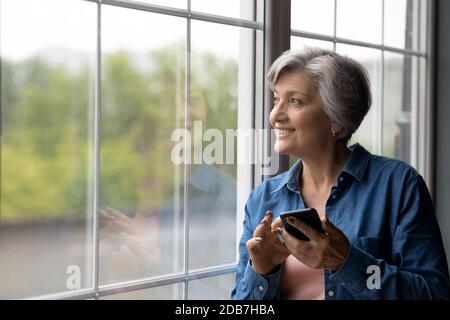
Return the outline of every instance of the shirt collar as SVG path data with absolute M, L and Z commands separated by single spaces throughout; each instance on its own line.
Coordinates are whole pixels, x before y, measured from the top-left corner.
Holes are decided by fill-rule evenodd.
M 298 180 L 300 172 L 300 168 L 302 167 L 302 163 L 301 159 L 298 159 L 294 164 L 284 175 L 275 189 L 270 193 L 274 193 L 278 191 L 285 185 L 291 190 L 294 191 L 298 190 Z
M 352 151 L 348 160 L 342 171 L 348 173 L 353 176 L 360 182 L 366 170 L 368 163 L 370 159 L 371 155 L 365 148 L 358 143 L 357 143 L 349 147 Z
M 366 169 L 371 155 L 367 150 L 358 143 L 357 143 L 349 147 L 352 152 L 344 167 L 342 171 L 346 172 L 352 176 L 360 182 Z M 294 163 L 294 164 L 284 175 L 276 187 L 271 193 L 274 193 L 280 190 L 285 185 L 292 191 L 298 191 L 298 180 L 302 163 L 301 158 Z

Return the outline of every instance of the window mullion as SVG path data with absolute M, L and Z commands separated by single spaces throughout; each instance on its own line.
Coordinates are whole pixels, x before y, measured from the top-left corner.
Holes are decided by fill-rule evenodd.
M 93 195 L 93 243 L 94 247 L 93 254 L 93 286 L 96 293 L 96 297 L 98 296 L 99 278 L 99 221 L 98 210 L 99 206 L 100 170 L 100 143 L 101 107 L 101 0 L 97 4 L 97 32 L 96 65 L 95 88 L 94 128 L 94 159 L 93 182 L 94 186 Z

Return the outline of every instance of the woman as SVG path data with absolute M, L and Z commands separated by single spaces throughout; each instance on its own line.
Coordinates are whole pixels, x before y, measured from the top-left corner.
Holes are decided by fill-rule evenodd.
M 288 171 L 265 181 L 252 191 L 245 207 L 244 229 L 239 246 L 240 254 L 236 278 L 236 286 L 232 293 L 234 299 L 448 299 L 450 283 L 445 254 L 431 199 L 424 181 L 417 171 L 404 162 L 371 154 L 359 144 L 347 147 L 347 142 L 360 125 L 372 104 L 368 77 L 363 67 L 353 60 L 330 51 L 319 49 L 308 49 L 302 52 L 286 52 L 275 61 L 268 72 L 268 79 L 274 94 L 274 105 L 270 115 L 270 122 L 276 133 L 275 152 L 301 158 Z M 284 211 L 307 207 L 315 208 L 319 214 L 325 234 L 320 233 L 297 219 L 290 219 L 289 223 L 309 237 L 310 241 L 298 240 L 283 229 L 278 215 Z

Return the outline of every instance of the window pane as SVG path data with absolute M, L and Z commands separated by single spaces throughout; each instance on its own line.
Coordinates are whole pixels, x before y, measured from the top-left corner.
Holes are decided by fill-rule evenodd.
M 292 36 L 291 39 L 291 50 L 302 50 L 306 48 L 304 47 L 317 47 L 330 50 L 333 50 L 334 47 L 333 42 L 319 40 Z
M 387 156 L 394 157 L 409 162 L 411 161 L 411 124 L 413 109 L 416 105 L 417 98 L 416 82 L 412 79 L 417 79 L 417 58 L 386 52 L 385 57 L 384 92 L 383 133 L 383 154 Z
M 140 2 L 145 3 L 158 5 L 162 6 L 173 7 L 182 9 L 186 9 L 187 7 L 187 1 L 189 0 L 138 0 L 135 2 Z
M 380 97 L 381 93 L 381 51 L 373 49 L 341 44 L 337 44 L 336 48 L 337 52 L 348 56 L 363 64 L 367 70 L 370 78 L 372 98 L 372 105 L 368 114 L 367 114 L 358 130 L 354 133 L 350 141 L 350 144 L 357 142 L 359 143 L 372 152 L 377 153 L 379 152 L 380 139 L 379 138 L 379 118 L 381 103 Z
M 102 69 L 101 168 L 100 201 L 101 212 L 100 229 L 100 280 L 102 284 L 180 271 L 182 267 L 182 220 L 183 215 L 180 206 L 183 198 L 182 189 L 183 166 L 174 164 L 171 160 L 171 134 L 175 128 L 184 127 L 184 90 L 185 33 L 186 23 L 184 19 L 141 11 L 106 6 L 102 7 L 102 46 L 103 50 Z
M 384 9 L 385 15 L 384 40 L 384 44 L 388 46 L 411 49 L 415 50 L 419 50 L 418 39 L 419 41 L 420 16 L 419 5 L 420 5 L 418 0 L 398 0 L 394 1 L 385 1 Z M 426 10 L 426 6 L 425 1 L 422 1 L 424 9 Z
M 105 296 L 100 298 L 100 300 L 179 300 L 183 299 L 184 289 L 184 283 L 176 284 L 145 289 L 127 292 Z
M 189 282 L 188 293 L 188 300 L 229 300 L 233 289 L 235 284 L 235 273 L 212 277 L 191 281 Z
M 291 28 L 297 30 L 328 35 L 334 35 L 334 4 L 335 0 L 317 0 L 313 1 L 309 0 L 291 0 Z
M 254 20 L 254 11 L 253 6 L 256 1 L 259 5 L 263 5 L 263 0 L 229 0 L 225 1 L 221 0 L 191 0 L 191 10 L 194 11 L 217 15 L 243 19 L 250 20 Z
M 196 150 L 200 150 L 200 161 L 190 166 L 188 176 L 189 198 L 188 202 L 189 218 L 189 267 L 193 269 L 218 264 L 235 262 L 236 232 L 236 139 L 232 136 L 227 138 L 227 131 L 233 133 L 237 127 L 238 101 L 238 85 L 252 88 L 251 84 L 244 81 L 239 83 L 238 78 L 240 69 L 248 70 L 251 63 L 251 50 L 246 50 L 252 43 L 244 42 L 240 47 L 240 36 L 245 38 L 252 30 L 203 22 L 192 21 L 192 47 L 190 124 L 192 137 L 204 137 L 202 142 L 194 138 L 194 162 Z M 244 53 L 243 58 L 239 60 L 240 52 Z M 250 107 L 249 103 L 242 107 Z
M 92 164 L 93 156 L 91 147 L 93 130 L 95 50 L 96 4 L 84 1 L 38 0 L 2 0 L 0 14 L 1 126 L 2 130 L 1 155 L 0 278 L 0 299 L 24 298 L 92 286 Z
M 338 37 L 367 42 L 381 44 L 382 36 L 382 0 L 337 0 L 337 28 L 336 32 Z

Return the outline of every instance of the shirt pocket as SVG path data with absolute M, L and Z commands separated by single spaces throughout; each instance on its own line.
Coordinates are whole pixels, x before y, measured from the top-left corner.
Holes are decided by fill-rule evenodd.
M 391 256 L 391 247 L 389 242 L 387 238 L 383 237 L 375 237 L 361 236 L 356 238 L 356 246 L 366 252 L 370 254 L 377 259 L 381 259 L 389 261 Z

